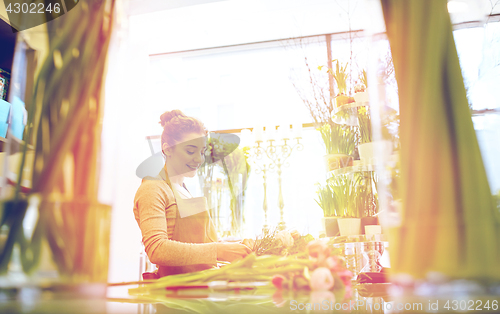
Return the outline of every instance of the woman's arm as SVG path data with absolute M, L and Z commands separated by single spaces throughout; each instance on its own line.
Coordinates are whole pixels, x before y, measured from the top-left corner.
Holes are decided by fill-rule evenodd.
M 141 230 L 144 245 L 147 254 L 151 262 L 158 265 L 171 266 L 180 266 L 194 264 L 214 264 L 217 260 L 217 243 L 194 244 L 175 241 L 168 239 L 167 228 L 166 211 L 177 211 L 172 191 L 163 180 L 144 180 L 136 194 L 134 202 L 134 214 Z

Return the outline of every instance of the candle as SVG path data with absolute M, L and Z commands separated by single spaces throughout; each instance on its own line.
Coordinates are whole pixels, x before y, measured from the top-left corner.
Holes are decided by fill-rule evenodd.
M 248 129 L 242 129 L 240 135 L 240 147 L 250 146 L 251 144 L 251 131 Z
M 294 138 L 302 138 L 302 123 L 298 122 L 293 124 L 293 132 Z
M 253 128 L 253 132 L 252 132 L 254 136 L 254 139 L 256 142 L 263 141 L 263 127 L 261 125 L 257 125 L 257 126 Z
M 283 124 L 278 128 L 278 132 L 280 136 L 281 139 L 287 139 L 287 140 L 291 138 L 290 125 L 288 124 Z
M 276 140 L 276 130 L 274 124 L 273 126 L 269 125 L 270 126 L 266 126 L 266 132 L 267 140 Z

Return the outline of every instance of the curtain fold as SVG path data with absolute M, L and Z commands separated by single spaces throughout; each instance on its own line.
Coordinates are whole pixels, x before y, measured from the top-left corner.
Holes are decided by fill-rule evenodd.
M 471 117 L 455 44 L 446 0 L 381 0 L 387 32 L 392 53 L 399 93 L 401 128 L 401 166 L 403 194 L 402 225 L 391 232 L 391 265 L 395 273 L 407 273 L 416 278 L 425 278 L 431 272 L 439 272 L 451 278 L 460 278 L 498 281 L 500 277 L 500 230 L 499 215 L 492 197 Z

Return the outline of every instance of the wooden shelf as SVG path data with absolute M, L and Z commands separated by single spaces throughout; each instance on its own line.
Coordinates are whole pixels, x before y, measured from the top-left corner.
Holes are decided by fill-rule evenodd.
M 22 151 L 22 148 L 25 143 L 24 141 L 13 136 L 9 138 L 13 139 L 12 140 L 10 154 L 16 153 Z M 8 141 L 6 138 L 0 137 L 0 152 L 5 152 L 6 148 L 6 145 L 8 145 Z M 34 146 L 30 144 L 28 144 L 28 150 L 34 150 Z
M 348 174 L 356 172 L 366 172 L 375 171 L 376 166 L 374 165 L 357 165 L 355 166 L 345 167 L 337 169 L 327 172 L 327 180 L 328 180 L 336 176 L 341 175 Z
M 332 113 L 335 114 L 343 110 L 355 108 L 362 107 L 369 107 L 369 104 L 365 103 L 360 103 L 354 102 L 356 103 L 351 103 L 334 108 Z
M 337 124 L 353 126 L 358 126 L 357 111 L 358 110 L 353 110 L 362 107 L 369 107 L 369 103 L 350 103 L 333 109 L 332 114 L 332 121 Z M 349 118 L 348 119 L 344 119 L 342 118 L 336 117 L 337 113 L 344 111 L 345 111 L 345 115 Z M 351 112 L 347 111 L 352 108 Z

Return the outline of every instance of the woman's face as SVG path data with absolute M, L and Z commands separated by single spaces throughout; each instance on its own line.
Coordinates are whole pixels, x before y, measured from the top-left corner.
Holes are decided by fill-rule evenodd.
M 196 133 L 189 133 L 184 135 L 183 139 L 173 147 L 164 149 L 167 155 L 167 161 L 169 168 L 169 175 L 176 176 L 180 175 L 184 177 L 193 177 L 196 175 L 196 171 L 205 160 L 206 141 L 206 137 L 204 134 Z M 170 173 L 171 170 L 174 173 Z

